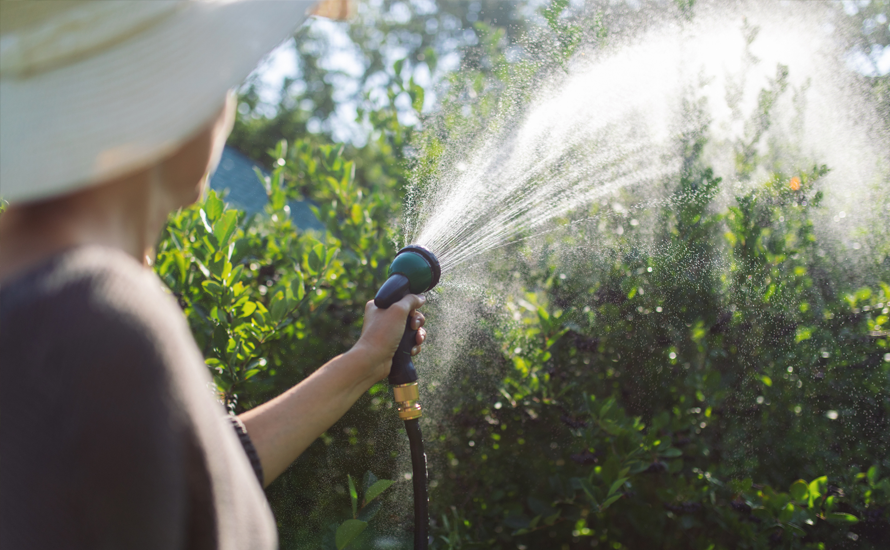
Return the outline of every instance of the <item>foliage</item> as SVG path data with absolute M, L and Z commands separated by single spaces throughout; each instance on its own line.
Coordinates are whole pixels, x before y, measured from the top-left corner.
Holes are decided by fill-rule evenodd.
M 888 533 L 889 480 L 880 481 L 879 470 L 887 467 L 888 373 L 885 308 L 890 300 L 890 287 L 883 284 L 849 293 L 839 289 L 827 260 L 819 256 L 808 214 L 820 202 L 812 182 L 826 170 L 818 168 L 792 179 L 778 176 L 758 191 L 739 197 L 728 213 L 708 214 L 709 199 L 718 183 L 706 169 L 699 176 L 703 200 L 666 211 L 665 254 L 575 265 L 554 261 L 522 285 L 531 291 L 507 303 L 517 321 L 494 329 L 491 337 L 502 344 L 500 357 L 475 368 L 502 373 L 480 392 L 479 378 L 467 372 L 450 403 L 456 413 L 452 421 L 464 429 L 430 451 L 454 457 L 437 498 L 457 505 L 459 519 L 442 517 L 440 537 L 446 548 L 551 547 L 602 544 L 614 548 L 758 548 L 779 543 L 786 547 L 829 547 L 856 539 L 874 549 Z M 722 225 L 733 261 L 726 274 L 706 257 L 716 250 L 690 244 L 716 242 Z M 476 400 L 460 398 L 474 386 Z M 712 266 L 689 275 L 693 266 Z
M 709 124 L 681 138 L 684 171 L 666 183 L 672 200 L 645 213 L 644 224 L 604 203 L 577 214 L 564 233 L 536 246 L 517 244 L 487 265 L 494 280 L 519 281 L 500 312 L 482 303 L 463 353 L 474 363 L 437 388 L 437 415 L 424 424 L 431 467 L 431 507 L 436 548 L 764 548 L 877 547 L 890 536 L 890 425 L 889 276 L 882 257 L 866 273 L 850 274 L 841 251 L 818 239 L 814 227 L 822 207 L 819 183 L 831 166 L 780 167 L 761 154 L 772 106 L 785 89 L 786 68 L 778 67 L 775 85 L 762 94 L 745 138 L 736 144 L 737 174 L 750 180 L 770 173 L 726 205 L 716 199 L 725 185 L 702 160 Z M 367 145 L 327 145 L 328 130 L 305 136 L 308 118 L 328 119 L 335 108 L 331 85 L 316 89 L 309 115 L 300 95 L 284 99 L 276 117 L 262 118 L 252 103 L 232 138 L 254 156 L 267 154 L 269 204 L 263 214 L 251 217 L 230 208 L 215 194 L 170 218 L 154 267 L 179 299 L 223 398 L 235 413 L 246 410 L 285 390 L 358 339 L 363 301 L 373 296 L 396 249 L 393 227 L 408 176 L 408 156 L 419 187 L 432 180 L 447 142 L 487 131 L 511 115 L 509 104 L 522 105 L 527 88 L 515 85 L 545 71 L 559 71 L 578 49 L 596 47 L 621 31 L 629 7 L 600 4 L 579 12 L 568 2 L 555 2 L 539 11 L 543 27 L 523 38 L 524 56 L 507 56 L 517 37 L 492 19 L 472 21 L 474 49 L 465 53 L 463 71 L 449 76 L 447 93 L 439 97 L 440 116 L 419 128 L 405 121 L 406 108 L 418 119 L 432 90 L 418 85 L 415 68 L 444 54 L 427 21 L 434 17 L 444 29 L 449 9 L 429 15 L 410 2 L 411 18 L 385 29 L 413 48 L 405 59 L 395 64 L 370 30 L 350 26 L 349 33 L 368 55 L 365 77 L 384 71 L 383 100 L 362 102 L 358 115 L 372 127 Z M 376 523 L 407 529 L 412 519 L 379 498 L 380 481 L 366 473 L 361 496 L 348 473 L 372 468 L 396 480 L 393 490 L 404 488 L 394 450 L 405 441 L 385 386 L 377 385 L 267 491 L 278 521 L 282 547 L 372 547 Z M 304 232 L 290 222 L 288 200 L 310 199 L 326 229 L 322 235 Z M 597 242 L 599 250 L 583 260 L 563 258 L 562 243 Z M 694 2 L 682 2 L 661 9 L 694 17 Z M 317 63 L 303 75 L 323 83 L 326 71 Z M 644 226 L 655 245 L 642 246 Z
M 395 191 L 379 183 L 376 187 L 358 184 L 354 163 L 343 158 L 343 147 L 280 142 L 270 154 L 276 167 L 268 177 L 262 177 L 269 199 L 264 214 L 251 216 L 228 207 L 212 190 L 205 200 L 172 216 L 161 240 L 154 268 L 179 300 L 215 380 L 221 397 L 236 414 L 263 402 L 295 384 L 332 357 L 347 350 L 359 337 L 364 302 L 376 292 L 394 251 L 390 217 L 398 209 Z M 397 419 L 380 397 L 367 396 L 346 416 L 337 430 L 326 433 L 268 492 L 273 505 L 289 506 L 295 486 L 310 499 L 303 513 L 279 517 L 280 536 L 285 547 L 312 532 L 322 533 L 332 517 L 340 515 L 340 505 L 327 479 L 345 479 L 356 461 L 374 457 L 375 441 L 357 437 L 382 425 L 395 435 Z M 299 230 L 290 218 L 289 200 L 306 197 L 304 189 L 311 189 L 315 213 L 325 226 L 324 235 Z M 375 468 L 392 468 L 394 456 L 375 457 Z M 384 392 L 380 384 L 371 389 L 372 395 Z M 301 468 L 314 473 L 308 481 Z M 324 469 L 328 477 L 316 475 Z
M 329 536 L 326 540 L 327 546 L 339 550 L 346 548 L 362 534 L 368 526 L 368 522 L 378 513 L 382 505 L 378 497 L 394 483 L 390 480 L 379 480 L 369 471 L 364 474 L 362 486 L 362 496 L 360 497 L 351 476 L 347 476 L 349 492 L 352 509 L 352 517 L 339 524 L 331 524 Z

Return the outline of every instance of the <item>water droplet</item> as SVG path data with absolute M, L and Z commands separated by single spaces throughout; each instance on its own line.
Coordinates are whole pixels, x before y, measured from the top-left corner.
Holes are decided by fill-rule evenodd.
M 657 307 L 656 308 L 656 312 L 660 312 L 659 313 L 663 311 L 662 309 L 663 308 L 659 306 Z
M 756 403 L 759 404 L 763 404 L 764 400 L 764 397 L 762 396 L 758 396 L 756 399 Z
M 883 358 L 885 362 L 890 362 L 890 353 L 885 353 L 884 357 Z
M 835 420 L 837 419 L 839 415 L 837 411 L 835 410 L 829 410 L 825 412 L 825 416 L 829 419 L 831 420 Z
M 502 408 L 502 404 L 501 402 L 497 402 L 494 404 L 494 408 L 498 410 Z
M 675 352 L 670 352 L 669 355 L 669 357 L 671 360 L 676 359 L 677 356 Z

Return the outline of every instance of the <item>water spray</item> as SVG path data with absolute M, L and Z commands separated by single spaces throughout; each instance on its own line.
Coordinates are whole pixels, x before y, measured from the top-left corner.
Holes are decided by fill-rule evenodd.
M 395 354 L 388 379 L 392 387 L 399 417 L 404 421 L 409 440 L 411 457 L 415 520 L 414 541 L 414 550 L 425 550 L 428 546 L 428 508 L 426 459 L 419 422 L 422 412 L 419 401 L 418 376 L 411 357 L 411 349 L 415 346 L 417 330 L 412 329 L 410 315 L 407 320 L 405 331 Z M 417 294 L 429 291 L 438 284 L 441 273 L 439 261 L 429 249 L 419 245 L 409 245 L 399 251 L 389 268 L 389 277 L 379 289 L 373 301 L 378 308 L 386 309 L 410 293 Z

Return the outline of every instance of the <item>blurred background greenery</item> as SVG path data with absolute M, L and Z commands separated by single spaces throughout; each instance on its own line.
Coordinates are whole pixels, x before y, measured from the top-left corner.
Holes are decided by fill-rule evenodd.
M 513 292 L 503 300 L 466 299 L 475 320 L 460 352 L 467 360 L 435 384 L 435 408 L 423 419 L 429 460 L 434 548 L 883 548 L 890 539 L 890 345 L 888 339 L 890 244 L 885 227 L 875 227 L 866 266 L 851 274 L 841 255 L 815 237 L 814 220 L 823 207 L 819 183 L 831 165 L 772 175 L 726 205 L 715 200 L 723 184 L 700 154 L 710 135 L 705 122 L 698 131 L 682 137 L 683 172 L 667 183 L 673 196 L 695 197 L 650 207 L 639 225 L 600 203 L 569 217 L 622 225 L 620 234 L 597 223 L 577 223 L 534 244 L 517 243 L 485 265 L 495 278 L 511 281 Z M 275 396 L 351 345 L 360 333 L 363 304 L 374 295 L 395 252 L 399 215 L 409 181 L 424 183 L 449 141 L 483 132 L 500 94 L 513 80 L 557 69 L 578 53 L 665 20 L 696 17 L 695 2 L 439 2 L 377 0 L 359 5 L 359 16 L 349 23 L 310 22 L 293 43 L 297 71 L 269 96 L 260 73 L 245 82 L 230 146 L 261 164 L 267 206 L 253 215 L 230 207 L 218 193 L 170 218 L 154 267 L 180 301 L 228 408 L 239 413 Z M 349 475 L 358 479 L 367 471 L 396 482 L 368 527 L 349 548 L 409 548 L 411 519 L 401 458 L 407 444 L 387 387 L 379 383 L 267 490 L 279 527 L 282 548 L 338 547 L 333 530 L 358 513 L 351 507 Z M 887 1 L 837 3 L 846 48 L 860 65 L 861 81 L 889 121 L 889 81 L 878 65 L 889 42 Z M 289 204 L 308 200 L 324 230 L 305 230 L 294 223 Z M 599 253 L 569 259 L 566 252 L 577 242 L 597 242 Z M 753 160 L 740 149 L 739 162 L 768 164 L 768 154 Z M 427 312 L 434 337 L 437 302 L 435 295 Z M 640 247 L 642 227 L 656 247 Z

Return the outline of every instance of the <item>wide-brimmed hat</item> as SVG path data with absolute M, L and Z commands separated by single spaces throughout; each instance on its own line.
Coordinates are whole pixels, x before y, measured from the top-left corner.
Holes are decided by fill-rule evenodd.
M 228 90 L 234 88 L 248 75 L 262 57 L 294 32 L 318 0 L 118 0 L 40 1 L 0 0 L 0 197 L 13 202 L 31 201 L 62 195 L 145 167 L 169 154 L 217 114 Z

